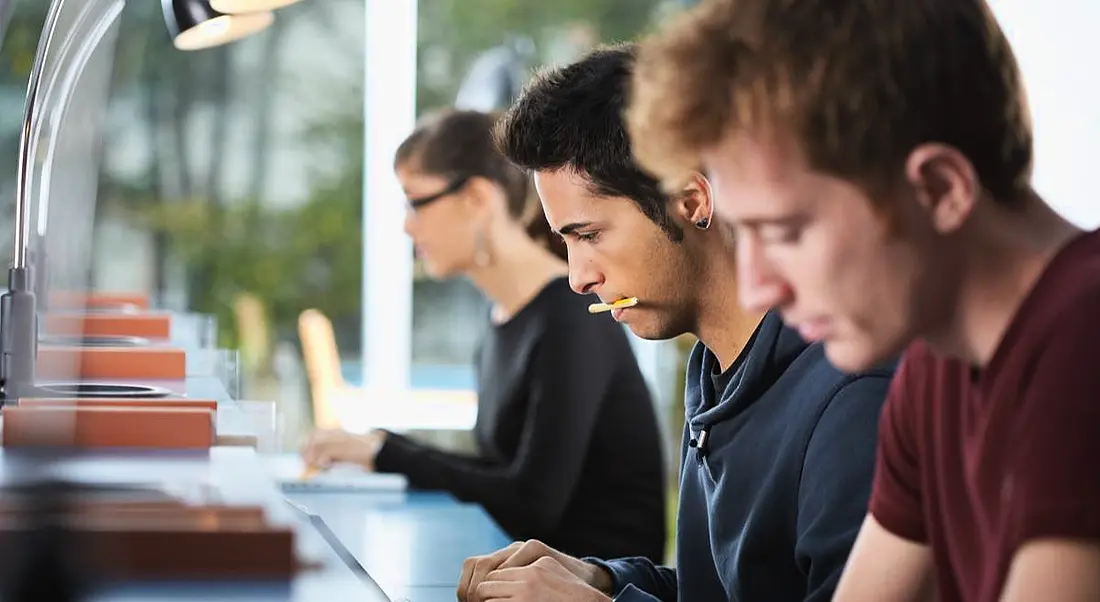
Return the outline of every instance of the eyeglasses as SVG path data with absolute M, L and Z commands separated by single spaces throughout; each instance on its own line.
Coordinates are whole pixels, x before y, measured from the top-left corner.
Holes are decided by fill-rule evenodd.
M 430 195 L 414 198 L 409 198 L 407 202 L 409 209 L 416 210 L 422 208 L 432 203 L 457 192 L 463 188 L 469 179 L 469 176 L 462 176 L 452 181 L 442 190 L 436 193 Z

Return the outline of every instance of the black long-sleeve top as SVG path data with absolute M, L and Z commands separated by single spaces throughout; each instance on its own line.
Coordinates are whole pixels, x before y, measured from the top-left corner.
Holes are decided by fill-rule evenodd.
M 604 557 L 639 556 L 662 560 L 665 546 L 665 487 L 659 431 L 650 395 L 623 329 L 606 315 L 589 315 L 586 306 L 595 299 L 573 293 L 564 277 L 554 280 L 506 323 L 491 325 L 478 350 L 478 411 L 475 432 L 480 454 L 475 457 L 458 455 L 427 447 L 390 432 L 375 461 L 377 471 L 404 473 L 413 487 L 448 491 L 462 500 L 481 504 L 508 534 L 517 539 L 536 538 L 571 555 Z

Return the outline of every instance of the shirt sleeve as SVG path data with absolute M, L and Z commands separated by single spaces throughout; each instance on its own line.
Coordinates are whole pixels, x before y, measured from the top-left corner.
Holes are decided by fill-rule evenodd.
M 400 437 L 386 441 L 375 462 L 380 471 L 404 473 L 413 487 L 448 491 L 463 501 L 479 503 L 513 536 L 546 532 L 557 525 L 578 483 L 601 407 L 616 369 L 617 355 L 630 352 L 626 339 L 618 340 L 606 329 L 564 320 L 546 329 L 532 354 L 526 376 L 530 399 L 516 456 L 509 464 L 489 463 L 425 448 Z
M 675 602 L 676 598 L 666 599 L 658 598 L 644 591 L 639 589 L 632 585 L 629 585 L 613 598 L 613 602 Z
M 657 565 L 647 558 L 634 557 L 609 560 L 590 558 L 584 560 L 602 568 L 611 575 L 616 601 L 653 600 L 664 602 L 677 602 L 677 581 L 676 569 Z
M 1011 446 L 1009 470 L 1002 483 L 1002 497 L 1011 514 L 1019 545 L 1036 538 L 1063 537 L 1100 540 L 1100 479 L 1096 478 L 1095 464 L 1100 456 L 1100 303 L 1100 290 L 1075 304 L 1073 311 L 1061 313 L 1056 325 L 1047 331 L 1032 373 L 1025 376 L 1023 395 L 1017 407 L 1004 409 L 1017 415 L 1012 439 L 1004 444 Z
M 923 517 L 923 502 L 920 485 L 920 476 L 915 431 L 918 427 L 913 410 L 914 404 L 923 402 L 919 392 L 913 389 L 914 383 L 918 382 L 922 352 L 911 349 L 903 359 L 893 380 L 879 421 L 876 462 L 870 505 L 870 512 L 878 523 L 888 531 L 902 538 L 919 543 L 927 543 Z
M 831 599 L 866 514 L 875 464 L 876 431 L 892 372 L 884 370 L 856 378 L 839 389 L 820 417 L 807 445 L 799 491 L 795 551 L 797 562 L 807 577 L 806 602 L 827 602 Z

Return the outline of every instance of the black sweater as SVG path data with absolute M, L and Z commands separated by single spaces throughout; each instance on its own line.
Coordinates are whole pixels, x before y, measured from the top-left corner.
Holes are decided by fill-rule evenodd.
M 478 351 L 478 411 L 475 432 L 480 454 L 476 457 L 460 456 L 427 447 L 391 433 L 376 458 L 377 471 L 404 473 L 413 487 L 448 491 L 462 500 L 481 504 L 509 535 L 517 539 L 535 538 L 574 556 L 644 556 L 660 562 L 665 546 L 665 488 L 659 432 L 650 396 L 623 329 L 606 315 L 589 315 L 586 306 L 595 299 L 573 293 L 564 277 L 550 282 L 534 299 L 505 323 L 491 326 Z

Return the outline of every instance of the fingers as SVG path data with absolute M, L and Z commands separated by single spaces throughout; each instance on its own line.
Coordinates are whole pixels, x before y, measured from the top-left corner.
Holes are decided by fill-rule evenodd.
M 532 600 L 539 593 L 546 594 L 553 588 L 550 583 L 564 577 L 572 577 L 571 573 L 552 557 L 542 556 L 529 565 L 509 568 L 501 568 L 488 573 L 475 589 L 473 602 L 489 602 L 495 599 L 509 599 Z M 576 586 L 585 587 L 581 582 L 575 581 L 576 585 L 571 588 L 575 591 Z M 571 596 L 563 599 L 575 599 Z
M 532 573 L 554 573 L 566 576 L 573 576 L 558 561 L 548 556 L 544 556 L 525 566 L 495 569 L 486 575 L 484 582 L 516 582 L 530 580 Z
M 337 449 L 346 435 L 340 430 L 317 430 L 311 434 L 300 450 L 304 463 L 308 466 L 326 469 L 337 459 Z
M 483 558 L 480 556 L 472 556 L 462 561 L 462 572 L 459 576 L 459 584 L 454 593 L 459 602 L 471 602 L 474 600 L 470 596 L 470 591 L 474 576 L 474 569 L 477 564 L 477 560 Z
M 556 551 L 540 541 L 536 540 L 528 540 L 515 549 L 514 553 L 503 561 L 496 569 L 501 569 L 521 567 L 534 563 L 542 557 L 553 556 Z
M 490 555 L 477 556 L 466 559 L 463 564 L 462 571 L 457 589 L 457 597 L 459 602 L 478 602 L 482 599 L 476 596 L 476 589 L 487 574 L 496 568 L 522 546 L 525 542 L 516 542 Z
M 518 583 L 493 580 L 482 582 L 476 589 L 475 598 L 466 602 L 472 602 L 476 599 L 477 602 L 490 602 L 496 600 L 505 600 L 517 597 Z
M 532 572 L 539 570 L 533 565 L 494 570 L 488 573 L 483 580 L 476 586 L 473 596 L 468 602 L 491 602 L 495 600 L 528 600 L 533 599 L 532 594 L 540 588 L 539 582 Z

